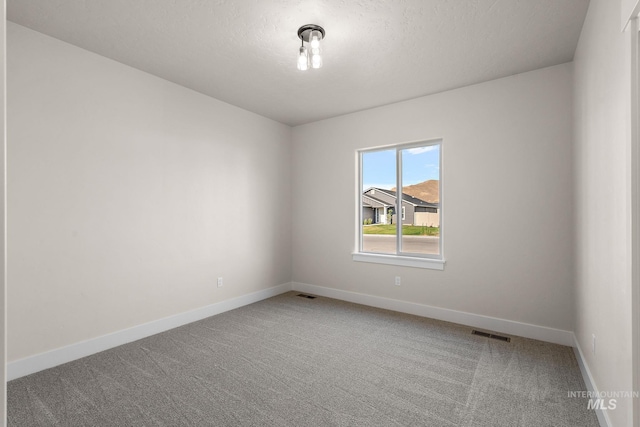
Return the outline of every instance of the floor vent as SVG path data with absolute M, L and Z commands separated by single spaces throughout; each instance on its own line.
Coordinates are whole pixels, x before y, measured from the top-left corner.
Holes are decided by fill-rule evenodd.
M 510 342 L 511 338 L 503 336 L 475 330 L 472 330 L 472 334 L 481 336 L 489 338 L 495 339 L 506 342 Z
M 296 296 L 310 299 L 314 299 L 317 297 L 315 296 L 304 294 L 299 294 Z

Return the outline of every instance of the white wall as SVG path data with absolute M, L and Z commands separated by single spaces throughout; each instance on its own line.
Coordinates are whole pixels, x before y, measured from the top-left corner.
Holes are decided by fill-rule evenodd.
M 569 331 L 573 330 L 573 310 L 572 279 L 573 269 L 571 124 L 572 65 L 565 64 L 297 127 L 293 131 L 293 281 L 429 305 Z M 356 149 L 432 138 L 443 138 L 444 255 L 447 262 L 444 271 L 439 271 L 354 262 L 351 257 L 355 241 Z M 402 276 L 402 286 L 395 287 L 393 277 Z
M 640 2 L 637 0 L 620 0 L 621 7 L 620 12 L 621 10 L 621 19 L 620 28 L 625 28 L 630 18 L 633 16 L 633 12 L 638 12 L 637 7 Z
M 18 359 L 290 281 L 291 272 L 290 203 L 291 128 L 11 23 L 8 27 L 8 275 L 8 361 Z M 224 287 L 216 288 L 216 276 L 224 276 Z
M 632 389 L 631 341 L 631 250 L 630 197 L 631 193 L 630 148 L 630 33 L 620 33 L 620 2 L 608 0 L 591 0 L 590 5 L 575 56 L 575 96 L 574 107 L 575 127 L 576 213 L 576 336 L 590 369 L 597 388 L 602 391 L 627 391 Z M 619 400 L 617 410 L 607 412 L 613 426 L 631 426 L 631 402 Z M 592 354 L 592 334 L 596 334 L 596 355 Z

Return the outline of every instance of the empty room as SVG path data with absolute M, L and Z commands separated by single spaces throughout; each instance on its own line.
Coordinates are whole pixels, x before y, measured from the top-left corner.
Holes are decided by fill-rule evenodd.
M 2 259 L 4 291 L 2 421 L 11 426 L 640 426 L 640 297 L 639 0 L 440 0 L 302 1 L 6 0 L 2 48 L 4 83 L 4 255 Z

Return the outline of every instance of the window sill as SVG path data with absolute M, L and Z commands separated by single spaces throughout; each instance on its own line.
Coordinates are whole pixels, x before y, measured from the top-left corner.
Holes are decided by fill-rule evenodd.
M 409 257 L 405 256 L 389 255 L 369 253 L 352 253 L 353 261 L 375 263 L 409 267 L 439 270 L 444 270 L 445 260 L 428 258 Z

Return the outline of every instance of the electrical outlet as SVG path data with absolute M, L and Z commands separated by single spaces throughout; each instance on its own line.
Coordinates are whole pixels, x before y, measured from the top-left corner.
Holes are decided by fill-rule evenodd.
M 595 334 L 592 334 L 592 352 L 594 356 L 596 353 L 596 338 Z
M 223 277 L 218 277 L 217 280 L 217 287 L 222 287 L 223 285 Z
M 401 284 L 401 278 L 400 276 L 396 276 L 395 279 L 395 284 L 396 286 L 400 286 Z

